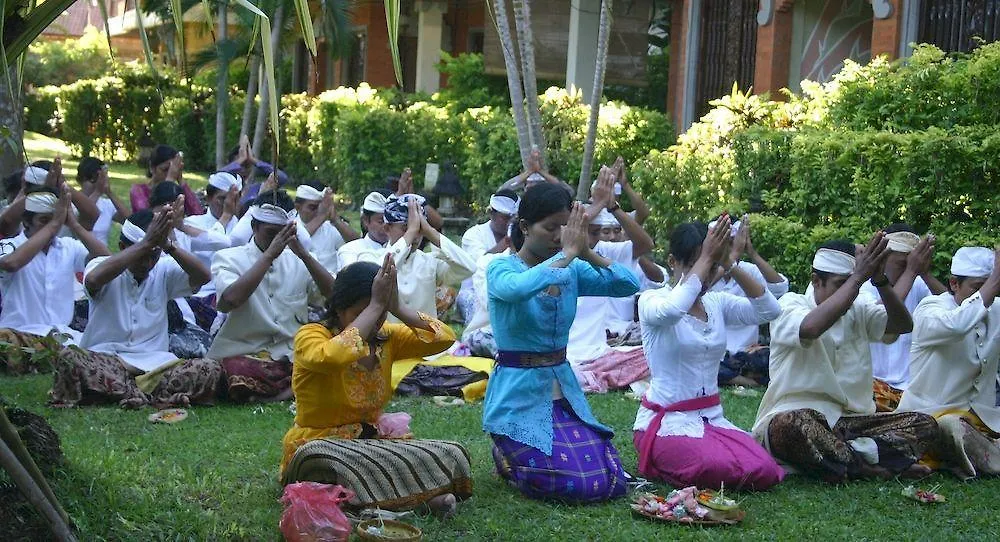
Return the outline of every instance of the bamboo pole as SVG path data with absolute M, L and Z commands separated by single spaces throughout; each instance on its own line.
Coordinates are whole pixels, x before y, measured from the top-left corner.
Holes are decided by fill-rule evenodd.
M 47 499 L 41 488 L 36 484 L 31 475 L 5 441 L 0 440 L 0 464 L 9 474 L 21 492 L 25 497 L 46 520 L 56 539 L 65 542 L 77 542 L 67 523 L 56 509 L 57 504 Z
M 35 463 L 13 425 L 6 415 L 5 409 L 0 408 L 0 438 L 10 449 L 20 463 L 26 470 L 45 496 L 49 500 L 64 522 L 69 523 L 69 517 L 61 506 L 43 474 Z

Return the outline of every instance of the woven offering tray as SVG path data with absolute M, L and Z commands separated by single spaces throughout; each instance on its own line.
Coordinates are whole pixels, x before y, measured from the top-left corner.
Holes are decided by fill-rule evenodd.
M 735 502 L 711 490 L 700 491 L 693 487 L 677 490 L 665 497 L 649 493 L 638 495 L 630 507 L 634 514 L 650 520 L 685 525 L 713 526 L 734 525 L 739 523 L 744 519 L 746 514 Z

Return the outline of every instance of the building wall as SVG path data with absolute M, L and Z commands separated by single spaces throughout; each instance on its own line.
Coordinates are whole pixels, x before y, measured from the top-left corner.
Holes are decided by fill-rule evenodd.
M 865 0 L 824 0 L 820 1 L 800 1 L 795 5 L 789 79 L 788 88 L 798 92 L 802 80 L 826 82 L 843 67 L 845 58 L 866 64 L 871 59 L 873 16 L 871 4 Z

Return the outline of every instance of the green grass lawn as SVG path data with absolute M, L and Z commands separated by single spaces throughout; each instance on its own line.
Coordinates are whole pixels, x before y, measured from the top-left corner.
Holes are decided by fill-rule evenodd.
M 152 410 L 128 411 L 110 407 L 55 410 L 43 406 L 52 376 L 41 375 L 26 377 L 0 377 L 0 394 L 12 403 L 44 415 L 60 435 L 67 462 L 50 479 L 83 540 L 218 540 L 278 540 L 281 509 L 277 470 L 283 433 L 292 422 L 287 403 L 262 406 L 225 406 L 193 408 L 188 419 L 175 426 L 154 425 L 145 420 Z M 609 540 L 710 539 L 991 540 L 1000 535 L 996 506 L 1000 482 L 996 479 L 962 483 L 947 475 L 934 475 L 920 484 L 925 487 L 937 485 L 949 500 L 943 505 L 921 505 L 903 498 L 899 481 L 853 483 L 845 486 L 829 486 L 813 480 L 791 477 L 771 492 L 738 495 L 749 515 L 741 526 L 709 529 L 657 524 L 632 517 L 624 500 L 596 506 L 570 506 L 526 501 L 492 474 L 489 438 L 480 431 L 481 406 L 437 407 L 428 399 L 394 399 L 388 410 L 411 412 L 414 432 L 421 437 L 453 439 L 465 443 L 473 459 L 476 496 L 462 504 L 453 520 L 416 519 L 427 540 Z M 629 432 L 638 403 L 620 393 L 589 397 L 598 417 L 618 430 L 615 440 L 627 468 L 635 470 L 636 458 Z M 749 428 L 759 400 L 724 394 L 724 404 L 733 422 Z

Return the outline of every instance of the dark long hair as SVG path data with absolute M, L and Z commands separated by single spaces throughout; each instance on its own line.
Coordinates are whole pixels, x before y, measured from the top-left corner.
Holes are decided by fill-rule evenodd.
M 544 183 L 529 188 L 524 194 L 520 202 L 516 219 L 511 232 L 511 242 L 516 250 L 520 250 L 523 245 L 525 238 L 517 222 L 522 219 L 531 224 L 538 222 L 554 214 L 565 211 L 570 210 L 572 206 L 572 196 L 561 186 L 549 183 Z
M 671 234 L 669 250 L 679 264 L 687 266 L 693 264 L 697 256 L 699 248 L 701 247 L 707 235 L 708 227 L 704 222 L 697 221 L 681 224 L 676 227 Z
M 327 327 L 331 329 L 339 329 L 341 324 L 337 312 L 345 310 L 363 299 L 371 297 L 373 284 L 375 278 L 381 267 L 374 263 L 361 261 L 351 264 L 345 267 L 338 273 L 333 286 L 331 294 L 326 303 L 327 317 Z

